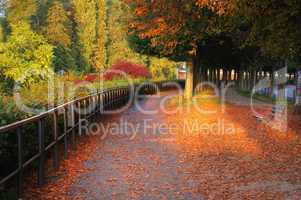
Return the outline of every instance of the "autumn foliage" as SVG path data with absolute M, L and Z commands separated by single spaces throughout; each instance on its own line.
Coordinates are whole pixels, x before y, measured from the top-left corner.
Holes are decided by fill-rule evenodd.
M 145 66 L 137 64 L 127 61 L 123 61 L 121 60 L 116 63 L 109 69 L 105 72 L 102 75 L 101 79 L 105 81 L 110 81 L 116 79 L 129 77 L 128 76 L 135 79 L 140 78 L 150 78 L 151 76 L 150 72 L 149 71 Z M 74 83 L 77 84 L 88 82 L 92 83 L 98 80 L 100 75 L 98 74 L 87 74 L 81 79 L 75 81 Z
M 116 63 L 105 73 L 104 78 L 106 80 L 111 80 L 126 76 L 130 76 L 132 78 L 149 78 L 150 76 L 150 74 L 148 70 L 144 66 L 127 61 L 119 61 Z
M 133 7 L 134 15 L 129 26 L 129 34 L 137 34 L 140 39 L 145 39 L 150 40 L 151 46 L 155 47 L 160 46 L 160 53 L 167 55 L 174 54 L 178 47 L 189 46 L 189 50 L 193 50 L 202 36 L 203 38 L 204 28 L 208 20 L 201 9 L 206 8 L 219 15 L 225 15 L 230 13 L 235 4 L 235 0 L 203 0 L 181 1 L 171 1 L 167 0 L 157 1 L 151 1 L 147 2 L 138 0 L 123 0 Z M 205 25 L 201 24 L 205 22 Z

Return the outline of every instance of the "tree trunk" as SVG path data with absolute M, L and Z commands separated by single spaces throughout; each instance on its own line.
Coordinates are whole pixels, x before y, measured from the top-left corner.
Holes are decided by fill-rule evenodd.
M 213 85 L 214 84 L 216 80 L 215 69 L 216 68 L 212 68 L 211 70 L 212 80 Z
M 227 70 L 223 69 L 222 70 L 222 76 L 223 74 L 222 81 L 225 82 L 226 82 L 227 78 Z
M 253 85 L 255 85 L 259 82 L 261 78 L 260 71 L 255 70 L 255 84 Z
M 232 80 L 232 70 L 227 70 L 227 83 L 231 82 Z
M 293 78 L 296 84 L 297 82 L 297 72 L 295 72 L 293 76 Z
M 296 74 L 297 74 L 296 79 L 297 77 L 296 93 L 296 106 L 300 107 L 301 105 L 301 70 L 298 70 Z
M 194 78 L 193 74 L 194 70 L 193 62 L 191 61 L 189 62 L 187 62 L 187 71 L 185 87 L 185 98 L 189 100 L 192 99 L 193 93 Z
M 195 91 L 194 91 L 198 84 L 202 81 L 201 79 L 200 70 L 201 72 L 201 67 L 199 61 L 200 60 L 194 59 L 192 64 L 193 66 L 193 94 L 191 95 L 195 95 L 194 94 Z
M 253 90 L 254 86 L 255 88 L 256 82 L 256 78 L 257 72 L 254 68 L 251 72 L 251 86 L 250 90 Z
M 248 71 L 246 71 L 246 90 L 249 90 L 250 86 L 250 72 Z
M 209 68 L 208 82 L 213 82 L 213 73 L 212 68 Z
M 254 86 L 255 74 L 254 70 L 252 69 L 250 69 L 250 73 L 249 86 L 249 90 L 252 90 Z
M 202 82 L 208 81 L 207 80 L 207 69 L 206 68 L 202 68 L 202 75 L 203 79 L 202 77 Z
M 264 71 L 264 79 L 268 78 L 268 72 L 266 71 Z
M 217 70 L 215 67 L 213 70 L 213 83 L 216 84 L 218 83 L 218 79 Z
M 236 84 L 238 80 L 238 75 L 239 77 L 238 73 L 238 69 L 235 69 L 234 72 L 234 80 Z
M 246 83 L 247 75 L 246 71 L 242 71 L 244 72 L 241 74 L 243 74 L 242 83 L 242 89 L 244 89 L 245 91 L 246 87 Z
M 272 69 L 270 73 L 271 85 L 271 89 L 270 94 L 271 98 L 273 95 L 275 83 L 275 76 L 274 69 Z
M 240 90 L 242 87 L 243 77 L 243 73 L 242 69 L 238 69 L 238 70 L 237 74 L 238 72 L 237 79 L 237 86 Z

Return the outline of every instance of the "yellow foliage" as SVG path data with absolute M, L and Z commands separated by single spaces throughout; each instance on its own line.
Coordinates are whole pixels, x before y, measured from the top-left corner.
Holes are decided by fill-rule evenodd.
M 45 35 L 50 41 L 51 42 L 55 44 L 61 44 L 67 47 L 71 45 L 71 23 L 61 2 L 55 1 L 51 7 L 49 9 L 47 18 L 47 22 L 46 33 Z
M 94 68 L 96 68 L 98 70 L 106 68 L 106 56 L 107 58 L 106 51 L 107 34 L 106 15 L 106 4 L 105 0 L 98 0 L 96 1 L 97 7 L 97 42 L 95 46 L 93 58 L 93 62 Z
M 151 60 L 150 70 L 152 77 L 152 79 L 157 81 L 164 80 L 168 80 L 175 79 L 176 77 L 176 75 L 177 63 L 169 60 L 165 58 L 160 58 L 153 57 Z

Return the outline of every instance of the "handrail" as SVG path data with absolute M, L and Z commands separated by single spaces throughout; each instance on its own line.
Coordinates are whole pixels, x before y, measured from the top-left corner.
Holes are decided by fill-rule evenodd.
M 38 183 L 41 187 L 45 181 L 45 163 L 46 157 L 45 153 L 51 149 L 53 149 L 54 168 L 57 170 L 59 167 L 59 150 L 58 146 L 60 142 L 64 142 L 64 157 L 67 158 L 68 154 L 68 144 L 71 143 L 72 149 L 76 149 L 76 132 L 80 130 L 80 121 L 83 119 L 94 119 L 95 116 L 103 111 L 116 109 L 128 104 L 130 97 L 131 91 L 129 86 L 122 87 L 119 87 L 107 89 L 71 101 L 58 106 L 47 111 L 32 117 L 18 121 L 2 127 L 0 127 L 0 134 L 17 134 L 18 160 L 17 159 L 18 167 L 4 177 L 0 177 L 0 186 L 10 181 L 13 177 L 17 177 L 17 193 L 19 198 L 22 194 L 24 169 L 37 160 L 39 161 L 38 168 Z M 25 133 L 22 130 L 23 127 L 30 124 L 38 124 L 38 142 L 39 152 L 26 160 L 24 160 L 24 154 L 23 139 Z M 45 135 L 46 127 L 45 129 L 46 117 L 53 116 L 52 128 L 53 126 L 53 139 L 47 147 L 45 144 Z M 141 90 L 148 94 L 153 94 L 162 88 L 164 82 L 157 82 L 153 83 L 151 82 L 142 84 Z M 78 113 L 75 112 L 75 107 L 80 108 L 91 104 L 91 102 L 96 105 L 92 113 L 88 115 L 86 111 L 82 113 L 79 109 Z M 63 130 L 62 134 L 59 134 L 59 116 L 63 114 Z M 136 91 L 139 85 L 134 83 L 134 90 Z M 67 123 L 71 120 L 71 126 Z M 68 139 L 70 135 L 72 139 Z
M 129 85 L 124 87 L 121 87 L 106 89 L 87 96 L 76 99 L 58 106 L 35 116 L 25 119 L 0 127 L 0 134 L 8 133 L 13 135 L 13 131 L 17 134 L 18 160 L 18 168 L 13 170 L 12 172 L 4 177 L 0 177 L 0 186 L 11 180 L 13 177 L 17 176 L 17 185 L 18 197 L 20 197 L 22 193 L 23 183 L 23 177 L 24 169 L 36 160 L 39 160 L 38 170 L 38 183 L 40 186 L 44 184 L 45 170 L 44 171 L 46 158 L 45 153 L 52 148 L 54 149 L 53 157 L 54 161 L 54 168 L 58 169 L 59 162 L 58 155 L 59 154 L 58 149 L 59 142 L 63 140 L 64 146 L 64 155 L 67 157 L 69 142 L 71 143 L 72 149 L 76 149 L 76 131 L 79 131 L 80 127 L 80 120 L 85 119 L 90 119 L 99 114 L 104 110 L 113 110 L 119 107 L 126 105 L 130 99 L 130 89 Z M 23 136 L 24 134 L 22 128 L 30 124 L 38 124 L 38 138 L 39 152 L 26 160 L 24 160 L 23 150 Z M 45 147 L 45 124 L 47 116 L 53 116 L 53 140 L 49 145 Z M 75 106 L 81 107 L 82 105 L 86 106 L 88 100 L 88 106 L 91 102 L 96 103 L 96 107 L 90 115 L 80 112 L 75 114 Z M 144 83 L 141 89 L 153 93 L 157 93 L 157 88 L 161 87 L 163 82 L 157 82 Z M 63 123 L 64 129 L 63 133 L 59 136 L 58 124 L 59 114 L 63 115 Z M 72 120 L 72 125 L 67 124 L 69 120 Z M 138 85 L 139 84 L 134 84 L 135 91 Z M 62 113 L 58 112 L 62 110 L 64 111 Z M 70 115 L 71 119 L 69 119 Z
M 25 125 L 34 121 L 42 118 L 47 116 L 47 115 L 56 111 L 79 101 L 81 101 L 98 94 L 102 94 L 106 92 L 112 91 L 116 89 L 125 89 L 129 87 L 121 87 L 119 88 L 114 88 L 106 89 L 96 93 L 83 97 L 73 100 L 46 111 L 37 115 L 25 119 L 19 120 L 21 121 L 14 122 L 10 124 L 0 127 L 0 133 L 6 132 L 17 127 L 17 126 L 21 126 Z
M 93 94 L 87 95 L 87 96 L 76 99 L 63 104 L 39 114 L 22 120 L 0 127 L 0 134 L 4 132 L 6 132 L 10 130 L 10 129 L 14 129 L 15 127 L 25 125 L 34 121 L 42 118 L 47 116 L 47 115 L 56 111 L 79 101 L 81 101 L 98 94 L 102 94 L 106 92 L 112 91 L 116 89 L 126 89 L 130 86 L 124 86 L 122 87 L 118 87 L 105 89 Z M 155 84 L 161 84 L 165 82 L 166 81 L 162 82 L 162 81 L 160 82 L 152 82 Z M 134 84 L 134 86 L 137 86 L 139 84 Z M 179 82 L 178 79 L 177 81 Z M 168 82 L 167 80 L 166 82 Z

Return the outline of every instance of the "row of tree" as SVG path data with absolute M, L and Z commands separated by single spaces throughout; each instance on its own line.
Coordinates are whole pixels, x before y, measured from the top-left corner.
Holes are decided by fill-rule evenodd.
M 73 70 L 81 72 L 88 72 L 106 67 L 106 53 L 105 49 L 106 41 L 106 4 L 105 0 L 48 0 L 44 1 L 28 0 L 21 1 L 17 0 L 10 0 L 2 3 L 1 36 L 1 60 L 0 64 L 2 73 L 10 78 L 27 84 L 38 79 L 45 77 L 49 72 L 51 66 L 57 71 L 64 70 Z
M 146 65 L 151 71 L 162 72 L 161 68 L 175 67 L 175 63 L 168 60 L 155 58 L 139 54 L 130 48 L 127 38 L 127 22 L 132 16 L 131 10 L 122 0 L 45 0 L 41 1 L 31 0 L 1 0 L 0 53 L 0 74 L 9 80 L 16 80 L 26 85 L 47 77 L 50 73 L 50 69 L 53 69 L 57 72 L 62 71 L 73 71 L 81 73 L 88 73 L 106 69 L 121 60 L 125 60 L 140 64 Z
M 105 66 L 105 61 L 106 22 L 106 4 L 105 0 L 52 0 L 43 1 L 27 0 L 24 1 L 14 0 L 7 1 L 3 12 L 5 17 L 2 24 L 2 34 L 4 42 L 13 40 L 29 40 L 34 39 L 24 37 L 25 34 L 20 33 L 14 38 L 9 37 L 21 29 L 27 32 L 31 32 L 38 35 L 53 48 L 53 55 L 47 55 L 56 57 L 53 64 L 56 70 L 67 69 L 72 69 L 84 71 L 89 71 L 93 68 L 98 69 Z
M 222 1 L 212 0 L 194 0 L 184 1 L 176 0 L 172 1 L 166 0 L 157 1 L 139 0 L 124 0 L 135 14 L 129 21 L 128 29 L 130 42 L 135 50 L 141 53 L 150 55 L 165 56 L 175 60 L 190 61 L 188 78 L 186 86 L 186 97 L 191 98 L 194 85 L 198 83 L 202 73 L 207 76 L 208 70 L 212 72 L 216 69 L 221 69 L 226 72 L 234 70 L 237 74 L 237 78 L 246 78 L 253 83 L 254 77 L 259 74 L 270 74 L 272 79 L 275 70 L 287 66 L 290 74 L 294 73 L 300 63 L 301 47 L 301 31 L 300 27 L 301 19 L 301 2 L 293 0 L 256 0 L 252 1 L 246 0 L 226 0 Z M 225 77 L 227 73 L 223 73 Z
M 120 60 L 125 60 L 130 61 L 134 63 L 143 65 L 147 67 L 151 73 L 153 79 L 159 80 L 166 79 L 174 79 L 176 75 L 176 67 L 178 63 L 172 61 L 166 58 L 155 57 L 151 55 L 141 54 L 135 51 L 132 47 L 127 34 L 128 22 L 132 17 L 133 13 L 130 7 L 122 0 L 113 0 L 108 2 L 108 18 L 108 34 L 109 32 L 108 41 L 107 51 L 108 61 L 108 66 L 111 66 Z

